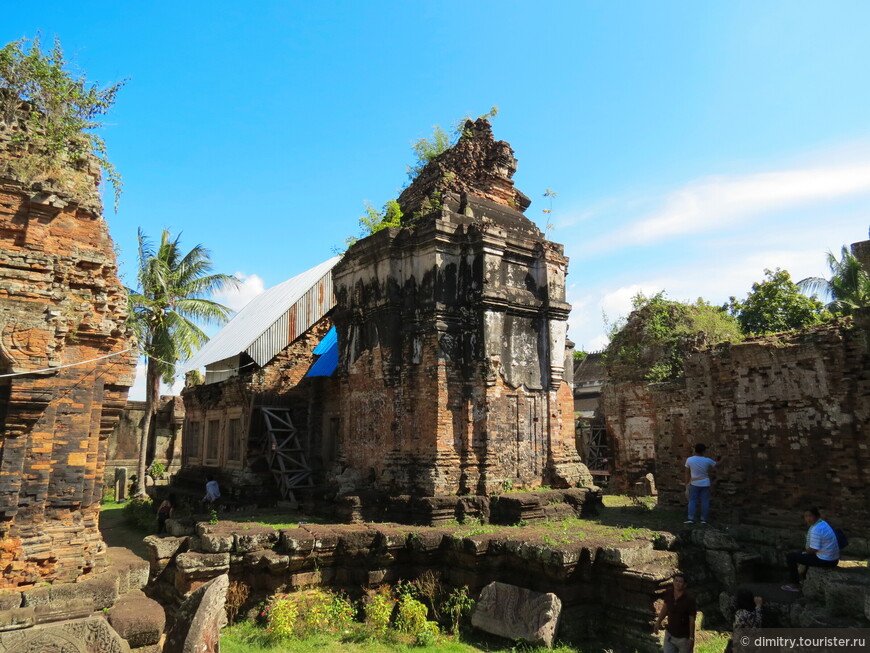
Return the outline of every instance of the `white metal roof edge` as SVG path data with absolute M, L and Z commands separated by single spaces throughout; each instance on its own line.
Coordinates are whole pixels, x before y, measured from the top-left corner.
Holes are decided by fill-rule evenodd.
M 183 365 L 182 370 L 187 371 L 198 368 L 229 358 L 247 350 L 263 334 L 270 329 L 315 285 L 325 276 L 330 273 L 341 257 L 334 257 L 310 269 L 259 294 L 246 304 L 220 331 Z

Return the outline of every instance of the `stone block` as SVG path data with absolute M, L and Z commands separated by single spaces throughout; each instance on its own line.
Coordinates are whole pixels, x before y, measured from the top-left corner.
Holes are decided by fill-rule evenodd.
M 628 543 L 624 546 L 612 547 L 602 547 L 597 550 L 595 554 L 595 562 L 625 567 L 634 567 L 651 561 L 655 558 L 657 553 L 648 542 L 633 542 Z
M 172 536 L 177 537 L 187 536 L 196 534 L 196 522 L 191 518 L 181 518 L 177 519 L 168 519 L 166 523 L 167 532 Z
M 155 601 L 145 596 L 143 592 L 135 590 L 121 597 L 108 613 L 108 620 L 112 627 L 127 641 L 131 648 L 137 648 L 158 643 L 165 627 L 165 614 L 163 608 Z
M 38 586 L 28 588 L 21 592 L 22 600 L 21 607 L 34 607 L 40 605 L 46 605 L 50 603 L 51 599 L 50 597 L 51 589 L 51 585 L 40 585 Z
M 251 526 L 249 527 L 242 527 L 242 530 L 235 531 L 234 538 L 233 551 L 240 554 L 246 553 L 254 550 L 271 548 L 278 542 L 279 536 L 279 532 L 271 527 L 265 527 Z
M 83 618 L 91 615 L 94 611 L 94 601 L 90 598 L 78 598 L 74 599 L 59 600 L 46 605 L 42 605 L 34 607 L 35 615 L 36 624 L 64 621 Z
M 824 604 L 827 610 L 832 616 L 857 618 L 859 619 L 864 617 L 865 608 L 864 603 L 861 599 L 867 589 L 867 585 L 854 581 L 848 582 L 830 582 L 825 589 Z
M 705 554 L 708 566 L 717 580 L 728 589 L 733 589 L 736 585 L 736 572 L 731 555 L 728 551 L 707 550 Z
M 118 573 L 118 593 L 122 594 L 135 589 L 142 589 L 148 583 L 150 572 L 150 564 L 128 549 L 117 547 L 110 547 L 109 552 L 110 564 L 112 569 Z
M 830 584 L 841 584 L 862 583 L 862 577 L 864 578 L 863 583 L 867 584 L 868 580 L 863 572 L 868 571 L 859 569 L 852 570 L 848 569 L 809 567 L 802 587 L 803 595 L 808 599 L 817 603 L 824 604 L 827 590 Z
M 177 611 L 175 623 L 167 636 L 162 653 L 218 653 L 220 630 L 226 623 L 225 603 L 229 580 L 227 574 L 222 574 L 199 588 L 184 601 Z
M 658 532 L 654 534 L 653 544 L 654 548 L 661 550 L 673 550 L 677 543 L 678 539 L 676 535 L 672 533 L 662 531 L 664 532 Z
M 94 616 L 65 622 L 37 625 L 31 628 L 0 633 L 0 650 L 4 651 L 49 653 L 72 651 L 76 653 L 130 653 L 129 645 L 114 630 L 104 618 Z
M 144 542 L 149 552 L 149 560 L 159 560 L 170 559 L 178 553 L 182 551 L 188 540 L 188 537 L 162 537 L 155 535 L 151 535 L 144 538 Z
M 821 605 L 813 603 L 808 603 L 799 614 L 797 625 L 802 628 L 850 628 L 861 627 L 861 623 L 849 618 L 833 616 Z
M 53 584 L 51 591 L 51 599 L 52 603 L 87 599 L 93 601 L 93 610 L 100 610 L 111 607 L 115 602 L 119 594 L 119 575 L 110 570 L 95 575 L 87 576 L 75 583 Z
M 22 603 L 22 599 L 21 592 L 17 590 L 7 590 L 5 591 L 0 591 L 0 610 L 8 610 L 21 607 Z
M 233 533 L 207 533 L 200 533 L 200 546 L 202 551 L 208 553 L 221 553 L 233 551 L 234 539 Z
M 738 551 L 740 547 L 736 540 L 728 534 L 714 529 L 708 529 L 704 532 L 702 544 L 707 550 Z
M 247 566 L 254 568 L 265 568 L 269 574 L 279 574 L 284 572 L 289 568 L 290 556 L 280 554 L 270 549 L 266 550 L 253 551 L 244 555 L 244 561 Z
M 21 628 L 28 628 L 36 624 L 35 613 L 36 607 L 26 607 L 22 608 L 13 608 L 0 610 L 0 632 L 4 631 L 15 630 Z
M 178 591 L 185 595 L 195 590 L 208 581 L 229 571 L 230 563 L 230 553 L 217 553 L 213 554 L 192 552 L 178 554 L 175 559 L 176 567 L 175 586 Z
M 544 646 L 551 647 L 557 631 L 559 618 L 561 613 L 561 600 L 554 594 L 536 592 L 512 585 L 492 582 L 483 589 L 472 614 L 472 624 L 484 631 L 514 640 L 521 640 L 536 646 Z

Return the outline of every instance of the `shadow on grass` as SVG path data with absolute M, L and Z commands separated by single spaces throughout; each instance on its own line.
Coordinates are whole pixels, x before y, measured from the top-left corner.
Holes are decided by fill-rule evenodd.
M 124 521 L 123 512 L 124 504 L 109 502 L 101 505 L 99 528 L 107 545 L 111 547 L 121 547 L 129 549 L 143 559 L 147 559 L 147 550 L 143 542 L 144 537 L 151 534 L 130 526 Z M 155 527 L 153 532 L 156 532 L 156 515 L 155 518 Z
M 654 501 L 646 498 L 636 499 L 619 495 L 604 495 L 603 500 L 604 506 L 598 514 L 583 518 L 589 521 L 617 528 L 643 528 L 658 531 L 678 532 L 684 529 L 685 511 L 680 509 L 659 507 Z

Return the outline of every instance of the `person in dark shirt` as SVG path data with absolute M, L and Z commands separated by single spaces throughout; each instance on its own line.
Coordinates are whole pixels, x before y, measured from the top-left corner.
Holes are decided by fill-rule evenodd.
M 660 610 L 654 626 L 653 632 L 658 633 L 664 620 L 667 619 L 663 648 L 663 653 L 691 653 L 694 649 L 695 623 L 697 611 L 696 599 L 687 591 L 687 584 L 684 574 L 678 573 L 673 576 L 673 587 L 667 590 L 663 598 L 663 604 Z

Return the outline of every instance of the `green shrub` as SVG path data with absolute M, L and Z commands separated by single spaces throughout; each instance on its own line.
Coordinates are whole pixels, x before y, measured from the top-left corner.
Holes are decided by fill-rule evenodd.
M 166 470 L 166 465 L 159 461 L 154 461 L 148 468 L 146 473 L 154 479 L 157 480 L 162 479 L 165 474 Z
M 609 378 L 614 381 L 639 381 L 654 382 L 673 381 L 682 378 L 684 361 L 691 351 L 700 347 L 714 345 L 725 341 L 738 342 L 743 338 L 736 320 L 722 308 L 713 306 L 699 298 L 693 305 L 669 300 L 661 292 L 651 297 L 639 294 L 632 299 L 634 309 L 625 322 L 614 324 L 610 335 L 611 339 L 603 357 Z
M 145 531 L 152 531 L 156 526 L 156 511 L 150 498 L 146 497 L 134 497 L 125 504 L 123 510 L 123 515 L 125 523 L 134 528 Z
M 447 620 L 451 634 L 455 634 L 458 630 L 463 620 L 468 617 L 473 609 L 475 602 L 468 594 L 468 587 L 465 586 L 451 590 L 443 603 L 442 612 Z
M 27 44 L 26 39 L 19 39 L 0 48 L 0 121 L 11 125 L 15 121 L 21 99 L 30 103 L 30 109 L 25 115 L 26 130 L 14 134 L 13 143 L 29 155 L 16 158 L 16 162 L 22 165 L 17 171 L 33 182 L 56 178 L 64 186 L 78 193 L 93 189 L 94 181 L 87 172 L 89 155 L 99 162 L 115 192 L 115 210 L 121 190 L 121 177 L 107 157 L 105 141 L 92 131 L 104 125 L 97 119 L 110 109 L 124 81 L 110 85 L 102 89 L 71 70 L 57 38 L 51 49 L 44 54 L 38 35 Z M 61 178 L 76 169 L 79 174 L 67 179 Z
M 371 631 L 373 635 L 380 638 L 387 634 L 390 624 L 392 614 L 396 605 L 396 599 L 393 597 L 391 589 L 387 586 L 383 586 L 376 591 L 369 592 L 367 598 L 364 608 L 366 624 Z
M 439 631 L 436 623 L 428 621 L 428 609 L 426 605 L 414 598 L 409 593 L 400 595 L 395 626 L 397 631 L 413 636 L 417 645 L 422 646 L 428 646 L 434 644 Z
M 326 590 L 311 590 L 290 594 L 277 594 L 270 598 L 262 613 L 266 620 L 269 631 L 276 638 L 305 638 L 320 634 L 343 634 L 351 627 L 355 611 L 351 602 L 342 594 Z

